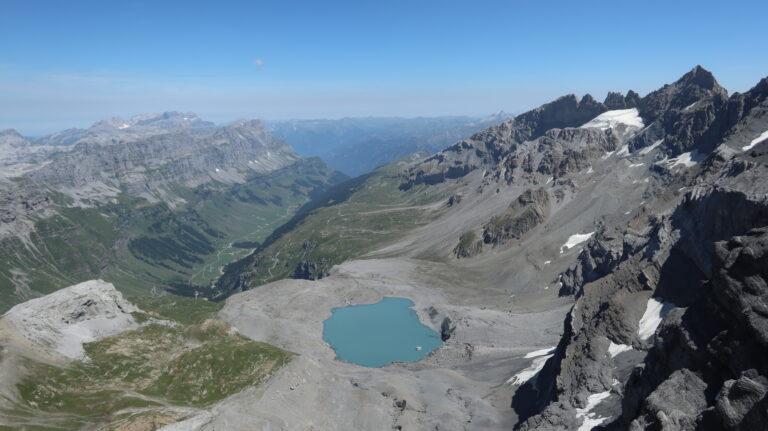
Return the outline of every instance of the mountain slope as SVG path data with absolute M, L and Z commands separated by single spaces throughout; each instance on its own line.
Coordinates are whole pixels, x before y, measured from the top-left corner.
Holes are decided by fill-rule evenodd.
M 154 311 L 140 309 L 124 299 L 114 286 L 101 280 L 91 280 L 18 305 L 0 318 L 0 341 L 3 355 L 0 366 L 4 379 L 0 392 L 0 425 L 15 429 L 151 429 L 183 420 L 199 407 L 208 405 L 250 386 L 257 386 L 268 380 L 269 376 L 291 359 L 291 353 L 243 337 L 223 322 L 211 319 L 176 321 Z M 206 301 L 185 300 L 193 303 Z
M 567 96 L 476 134 L 427 158 L 394 164 L 346 186 L 335 197 L 305 211 L 247 259 L 230 266 L 216 285 L 223 297 L 232 293 L 220 315 L 249 336 L 297 351 L 307 360 L 319 362 L 323 378 L 352 382 L 359 401 L 354 403 L 354 415 L 367 414 L 395 428 L 506 429 L 588 429 L 601 424 L 617 428 L 674 425 L 684 429 L 703 429 L 727 422 L 733 429 L 746 429 L 762 420 L 764 371 L 756 361 L 763 349 L 749 338 L 762 328 L 762 231 L 749 231 L 767 225 L 763 134 L 768 128 L 764 80 L 748 93 L 728 95 L 709 72 L 697 66 L 678 80 L 644 96 L 610 94 L 602 104 L 589 97 Z M 446 343 L 422 362 L 362 370 L 334 360 L 333 350 L 320 341 L 320 328 L 334 306 L 373 302 L 386 295 L 412 298 L 421 321 L 443 335 Z M 296 416 L 296 422 L 327 419 L 327 411 L 334 411 L 339 424 L 354 419 L 332 408 L 341 396 L 331 395 L 329 400 L 313 404 Z M 245 424 L 234 400 L 197 429 L 211 429 L 223 423 Z M 715 352 L 734 351 L 745 361 L 727 370 L 702 371 Z M 734 342 L 717 347 L 706 338 L 726 329 Z M 713 327 L 695 330 L 708 311 L 720 317 Z M 753 303 L 753 311 L 737 319 L 732 311 Z M 670 398 L 682 391 L 691 395 L 689 405 Z M 697 302 L 699 298 L 721 295 L 722 302 Z M 301 398 L 289 394 L 279 410 Z M 256 396 L 246 400 L 259 406 L 266 401 Z M 313 279 L 272 281 L 286 276 Z M 386 393 L 385 400 L 370 399 L 376 393 Z M 721 289 L 723 294 L 700 294 Z
M 241 121 L 222 128 L 186 126 L 203 122 L 190 114 L 180 126 L 171 121 L 181 115 L 167 114 L 154 116 L 137 116 L 130 120 L 130 128 L 143 129 L 128 135 L 113 124 L 96 123 L 74 145 L 50 147 L 59 149 L 39 163 L 24 164 L 22 169 L 8 169 L 16 174 L 1 179 L 0 234 L 2 261 L 0 268 L 1 310 L 18 302 L 95 276 L 118 282 L 121 289 L 137 293 L 167 290 L 190 296 L 203 295 L 223 264 L 244 255 L 301 205 L 344 177 L 317 159 L 301 159 L 285 142 L 272 137 L 259 121 Z
M 588 418 L 610 429 L 638 429 L 659 427 L 674 429 L 757 429 L 768 417 L 765 405 L 765 329 L 762 316 L 765 305 L 765 228 L 768 224 L 767 156 L 768 142 L 760 141 L 760 130 L 768 129 L 768 80 L 764 80 L 748 92 L 722 100 L 722 91 L 718 91 L 698 118 L 704 129 L 689 129 L 679 122 L 672 124 L 680 137 L 670 151 L 692 150 L 703 153 L 717 141 L 721 145 L 695 168 L 679 193 L 669 193 L 649 203 L 648 211 L 625 226 L 618 226 L 597 236 L 579 258 L 579 263 L 566 273 L 567 292 L 575 292 L 578 300 L 566 319 L 565 332 L 552 361 L 544 368 L 541 376 L 517 397 L 517 406 L 530 405 L 532 397 L 540 400 L 522 429 L 562 429 L 577 426 Z M 718 88 L 708 77 L 702 85 Z M 696 68 L 692 73 L 700 76 L 703 72 Z M 589 402 L 599 396 L 599 404 Z

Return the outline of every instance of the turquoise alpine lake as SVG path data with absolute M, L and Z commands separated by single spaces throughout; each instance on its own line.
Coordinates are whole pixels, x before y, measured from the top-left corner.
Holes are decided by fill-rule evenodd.
M 379 367 L 395 362 L 410 362 L 420 360 L 442 344 L 441 336 L 430 328 L 422 324 L 413 308 L 414 304 L 411 300 L 403 298 L 387 297 L 374 304 L 357 305 L 332 309 L 332 316 L 324 321 L 323 338 L 335 350 L 337 359 L 368 367 Z

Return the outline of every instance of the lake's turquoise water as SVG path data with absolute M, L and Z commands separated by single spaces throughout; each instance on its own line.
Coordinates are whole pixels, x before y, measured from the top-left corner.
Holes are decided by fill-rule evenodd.
M 387 297 L 374 304 L 352 306 L 333 309 L 332 316 L 324 322 L 323 339 L 333 347 L 338 359 L 368 367 L 380 367 L 393 362 L 407 362 L 416 361 L 425 357 L 433 350 L 441 345 L 442 341 L 439 334 L 421 323 L 416 313 L 412 308 L 414 304 L 410 299 Z

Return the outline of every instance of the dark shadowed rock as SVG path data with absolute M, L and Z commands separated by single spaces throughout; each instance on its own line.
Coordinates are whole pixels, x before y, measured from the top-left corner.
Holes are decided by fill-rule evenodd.
M 483 242 L 487 244 L 502 244 L 510 239 L 518 239 L 544 221 L 549 211 L 549 194 L 542 188 L 534 190 L 529 189 L 522 193 L 504 212 L 493 217 L 483 228 Z
M 326 268 L 328 261 L 324 257 L 316 261 L 311 261 L 305 260 L 298 263 L 291 276 L 291 278 L 299 279 L 314 280 L 322 279 L 324 277 L 328 275 L 328 269 Z

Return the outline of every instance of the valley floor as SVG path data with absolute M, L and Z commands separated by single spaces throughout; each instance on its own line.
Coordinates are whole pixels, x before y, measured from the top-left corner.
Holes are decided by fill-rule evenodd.
M 514 387 L 506 381 L 532 362 L 523 356 L 529 352 L 553 347 L 561 335 L 563 317 L 571 305 L 554 294 L 547 300 L 534 305 L 524 301 L 511 304 L 500 303 L 495 295 L 484 295 L 465 286 L 452 286 L 436 275 L 452 270 L 445 265 L 412 259 L 393 258 L 349 261 L 336 267 L 331 276 L 317 281 L 281 280 L 231 297 L 218 315 L 245 335 L 300 354 L 291 363 L 282 369 L 266 384 L 231 397 L 185 423 L 194 429 L 253 429 L 389 429 L 432 429 L 470 430 L 475 429 L 511 429 L 518 420 L 510 406 Z M 449 340 L 424 360 L 414 363 L 398 363 L 378 368 L 368 368 L 336 360 L 334 351 L 322 340 L 323 321 L 330 317 L 332 308 L 352 304 L 373 303 L 386 296 L 411 298 L 422 322 L 440 333 L 442 322 L 447 316 L 456 329 Z

